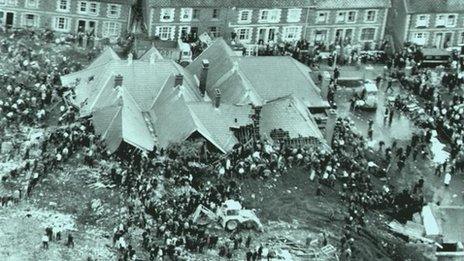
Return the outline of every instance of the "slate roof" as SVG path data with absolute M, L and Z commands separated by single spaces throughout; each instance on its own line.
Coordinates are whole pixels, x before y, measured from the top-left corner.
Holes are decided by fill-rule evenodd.
M 407 13 L 418 13 L 422 14 L 433 13 L 447 13 L 464 12 L 464 0 L 404 0 L 405 5 Z
M 159 51 L 156 47 L 152 46 L 148 51 L 141 56 L 138 60 L 145 61 L 149 62 L 152 56 L 155 60 L 156 61 L 162 60 L 164 59 L 160 52 Z
M 91 116 L 97 132 L 102 138 L 111 152 L 116 151 L 122 141 L 144 150 L 152 150 L 155 144 L 166 148 L 171 142 L 180 142 L 190 137 L 196 131 L 223 152 L 227 152 L 238 142 L 230 128 L 251 124 L 251 106 L 239 106 L 223 104 L 217 109 L 213 108 L 212 103 L 204 101 L 198 90 L 197 83 L 192 74 L 173 61 L 157 58 L 154 63 L 146 61 L 148 56 L 157 55 L 156 49 L 152 49 L 138 60 L 134 60 L 130 63 L 115 56 L 113 50 L 106 50 L 86 69 L 62 77 L 63 85 L 73 86 L 77 79 L 80 79 L 74 89 L 76 94 L 73 103 L 80 108 L 81 116 Z M 183 75 L 183 84 L 175 86 L 175 79 L 178 74 Z M 119 75 L 123 76 L 122 86 L 115 86 L 115 78 Z
M 369 0 L 365 1 L 359 0 L 315 0 L 315 3 L 316 9 L 352 9 L 375 8 L 386 8 L 391 7 L 391 3 L 390 0 Z
M 262 7 L 270 8 L 275 7 L 303 7 L 313 5 L 313 0 L 253 0 L 255 1 L 249 0 L 150 0 L 148 4 L 153 7 L 226 7 L 224 8 L 231 7 L 245 8 Z
M 109 151 L 112 152 L 116 151 L 122 141 L 145 150 L 153 150 L 155 138 L 148 129 L 141 111 L 139 110 L 133 97 L 129 95 L 120 94 L 116 103 L 98 110 L 93 113 L 93 121 L 96 133 L 100 135 L 106 144 Z M 121 89 L 123 93 L 125 91 Z
M 187 69 L 200 78 L 202 67 L 202 61 L 206 59 L 210 62 L 210 67 L 207 80 L 207 91 L 210 95 L 214 95 L 215 89 L 219 89 L 227 103 L 238 104 L 247 104 L 251 102 L 253 105 L 260 106 L 269 101 L 288 95 L 293 95 L 298 98 L 308 107 L 326 107 L 327 103 L 322 98 L 320 89 L 315 84 L 310 76 L 310 68 L 288 56 L 243 57 L 235 55 L 232 50 L 223 39 L 218 39 L 211 45 L 190 64 Z
M 120 74 L 123 78 L 123 84 L 126 90 L 133 96 L 141 110 L 148 111 L 153 104 L 154 99 L 164 87 L 169 77 L 179 74 L 184 75 L 184 85 L 189 88 L 194 92 L 197 90 L 195 79 L 184 68 L 173 61 L 169 60 L 156 60 L 154 64 L 148 62 L 143 60 L 135 60 L 129 65 L 127 60 L 122 60 L 118 58 L 104 63 L 100 63 L 78 72 L 66 75 L 61 77 L 63 85 L 69 86 L 78 79 L 81 79 L 75 89 L 76 96 L 74 102 L 75 105 L 81 108 L 81 116 L 85 116 L 90 114 L 97 109 L 108 105 L 109 100 L 114 100 L 114 77 Z M 105 57 L 107 56 L 104 52 L 101 56 Z M 196 96 L 200 97 L 198 90 Z M 93 80 L 89 81 L 92 76 Z M 101 58 L 97 58 L 97 61 Z
M 313 137 L 319 139 L 323 139 L 323 136 L 310 112 L 301 101 L 293 96 L 286 96 L 270 102 L 263 106 L 261 111 L 260 134 L 264 137 L 270 138 L 271 131 L 275 129 L 281 129 L 289 132 L 290 138 L 307 137 Z
M 155 109 L 152 113 L 157 115 L 154 124 L 158 138 L 158 143 L 163 147 L 167 147 L 170 143 L 182 141 L 188 138 L 194 133 L 198 133 L 224 153 L 230 151 L 238 141 L 234 135 L 230 128 L 244 126 L 252 123 L 250 116 L 252 112 L 251 106 L 238 106 L 225 104 L 221 104 L 219 108 L 213 108 L 212 104 L 208 102 L 187 102 L 183 96 L 174 95 L 165 100 L 165 102 Z

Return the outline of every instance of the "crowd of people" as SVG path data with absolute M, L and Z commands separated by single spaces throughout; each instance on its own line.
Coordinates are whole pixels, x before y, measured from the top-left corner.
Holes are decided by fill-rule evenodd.
M 27 185 L 22 187 L 20 181 L 14 189 L 14 194 L 1 197 L 2 206 L 18 201 L 24 197 L 31 197 L 35 188 L 43 179 L 69 162 L 86 164 L 90 167 L 98 167 L 102 158 L 112 163 L 101 174 L 119 187 L 126 198 L 126 206 L 113 232 L 112 239 L 113 245 L 118 251 L 119 260 L 134 260 L 143 255 L 140 250 L 147 252 L 150 260 L 187 260 L 191 253 L 199 254 L 214 251 L 221 257 L 232 259 L 238 256 L 245 256 L 247 261 L 275 257 L 274 250 L 249 236 L 245 237 L 237 231 L 225 236 L 214 229 L 198 225 L 192 221 L 191 215 L 200 204 L 214 211 L 226 200 L 233 199 L 242 203 L 247 201 L 241 197 L 241 181 L 250 178 L 266 180 L 279 174 L 284 178 L 290 168 L 302 168 L 307 171 L 309 179 L 319 183 L 315 195 L 323 195 L 325 189 L 339 189 L 340 198 L 347 203 L 340 245 L 342 255 L 349 260 L 356 249 L 355 237 L 364 226 L 366 213 L 371 209 L 389 209 L 394 217 L 408 217 L 423 204 L 422 191 L 424 180 L 419 180 L 413 189 L 396 192 L 393 187 L 375 185 L 372 177 L 376 165 L 391 166 L 395 163 L 399 172 L 419 155 L 426 157 L 432 134 L 431 129 L 414 135 L 410 143 L 404 149 L 395 143 L 385 148 L 379 143 L 380 159 L 372 160 L 366 138 L 356 132 L 350 119 L 338 119 L 331 150 L 326 150 L 316 145 L 299 147 L 282 144 L 272 144 L 266 141 L 236 146 L 232 152 L 226 155 L 207 152 L 204 145 L 187 144 L 196 148 L 189 153 L 182 153 L 179 147 L 164 149 L 159 148 L 147 153 L 123 145 L 117 154 L 109 155 L 104 145 L 94 133 L 91 121 L 87 119 L 78 119 L 78 111 L 67 105 L 63 97 L 68 90 L 60 85 L 59 76 L 80 69 L 83 65 L 58 52 L 52 55 L 35 45 L 19 40 L 28 38 L 33 42 L 47 41 L 43 35 L 27 31 L 24 35 L 12 35 L 1 40 L 1 56 L 8 60 L 2 67 L 2 88 L 6 89 L 0 101 L 0 113 L 3 133 L 7 132 L 6 126 L 32 126 L 47 127 L 44 135 L 35 143 L 23 150 L 21 164 L 2 177 L 2 183 L 24 178 Z M 455 94 L 451 102 L 443 102 L 439 95 L 432 95 L 431 106 L 427 111 L 435 120 L 436 128 L 445 131 L 450 138 L 453 148 L 451 159 L 455 164 L 447 164 L 462 171 L 464 158 L 462 151 L 462 123 L 463 97 Z M 411 81 L 406 75 L 396 74 L 400 81 L 412 82 L 411 88 L 417 93 L 434 94 L 438 91 L 428 83 L 428 73 L 414 68 Z M 43 246 L 46 250 L 54 236 L 48 228 L 42 240 Z M 403 58 L 397 56 L 390 66 L 403 70 Z M 56 116 L 58 120 L 53 127 L 48 125 L 49 115 Z M 68 234 L 67 246 L 75 246 L 72 235 Z M 135 230 L 143 231 L 139 237 L 132 235 Z M 387 117 L 390 124 L 393 113 L 391 108 Z M 39 150 L 37 157 L 30 155 L 32 150 Z M 53 115 L 54 105 L 60 111 Z M 301 42 L 299 48 L 304 48 L 307 43 Z M 449 76 L 443 75 L 449 81 Z

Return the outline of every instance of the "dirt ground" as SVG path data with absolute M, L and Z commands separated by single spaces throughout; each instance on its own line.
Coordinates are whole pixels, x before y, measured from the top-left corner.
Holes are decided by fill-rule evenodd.
M 328 237 L 328 243 L 334 245 L 337 249 L 340 245 L 339 240 L 342 234 L 344 214 L 347 210 L 340 198 L 337 191 L 323 186 L 324 196 L 316 196 L 316 183 L 309 180 L 309 174 L 300 169 L 295 169 L 283 176 L 269 181 L 255 180 L 246 180 L 243 188 L 244 206 L 251 208 L 256 208 L 259 216 L 265 227 L 271 227 L 270 231 L 264 232 L 273 234 L 272 227 L 274 222 L 284 221 L 298 224 L 297 229 L 285 231 L 289 233 L 301 234 L 305 237 L 317 238 L 323 231 Z M 371 212 L 367 215 L 366 226 L 359 234 L 355 236 L 354 260 L 429 260 L 420 252 L 424 249 L 418 249 L 414 246 L 407 246 L 406 242 L 390 234 L 387 230 L 386 225 L 387 217 L 377 212 Z M 331 212 L 335 214 L 335 219 L 331 222 L 330 217 Z M 304 243 L 305 238 L 301 238 L 300 243 Z

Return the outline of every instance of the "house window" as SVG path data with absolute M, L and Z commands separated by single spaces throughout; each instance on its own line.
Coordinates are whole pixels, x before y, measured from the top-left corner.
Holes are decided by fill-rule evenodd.
M 121 9 L 121 5 L 117 4 L 109 4 L 108 7 L 108 11 L 107 16 L 113 18 L 118 18 L 120 17 Z
M 456 15 L 448 15 L 447 21 L 446 24 L 447 27 L 452 27 L 456 26 Z
M 365 22 L 375 22 L 377 17 L 377 11 L 375 10 L 368 10 L 366 13 Z
M 25 14 L 24 17 L 24 26 L 31 27 L 36 27 L 37 25 L 37 16 L 33 14 Z
M 458 44 L 460 45 L 464 45 L 464 31 L 462 32 L 461 32 Z
M 59 11 L 63 11 L 67 12 L 70 11 L 70 5 L 69 0 L 58 0 L 57 5 L 58 8 L 56 9 Z
M 259 21 L 262 22 L 276 23 L 280 21 L 280 16 L 281 10 L 279 9 L 263 9 L 265 10 L 261 10 Z
M 417 27 L 428 27 L 429 20 L 429 16 L 427 15 L 420 15 L 417 17 L 416 26 Z
M 252 11 L 250 10 L 241 10 L 240 12 L 239 10 L 239 15 L 238 22 L 241 23 L 250 23 L 251 21 Z
M 411 41 L 416 44 L 421 45 L 425 45 L 428 39 L 428 33 L 424 32 L 413 33 Z
M 301 27 L 299 26 L 294 26 L 290 27 L 284 27 L 283 29 L 282 40 L 287 41 L 295 41 L 300 39 L 301 37 Z
M 302 9 L 289 9 L 288 12 L 287 18 L 287 22 L 299 22 L 301 19 Z
M 260 20 L 263 21 L 267 21 L 268 19 L 269 14 L 269 10 L 263 10 L 261 11 Z
M 64 17 L 56 17 L 55 20 L 54 29 L 58 31 L 69 31 L 69 19 Z
M 249 42 L 251 39 L 252 32 L 251 28 L 238 28 L 240 29 L 236 29 L 236 33 L 239 40 L 243 42 Z
M 192 16 L 193 10 L 192 8 L 181 8 L 181 14 L 180 21 L 190 21 L 192 20 Z
M 4 12 L 2 11 L 0 11 L 0 26 L 2 26 L 4 22 Z M 0 0 L 0 4 L 1 2 L 1 0 Z
M 78 12 L 81 13 L 86 14 L 97 15 L 99 11 L 99 5 L 101 4 L 94 2 L 93 2 L 82 1 L 78 2 Z
M 92 2 L 90 3 L 89 12 L 93 14 L 98 14 L 99 4 L 100 3 L 96 3 Z
M 344 22 L 346 17 L 346 12 L 338 12 L 336 19 L 336 22 Z
M 214 26 L 215 27 L 209 27 L 209 32 L 212 37 L 219 37 L 219 35 L 218 28 Z
M 40 0 L 27 0 L 26 3 L 26 7 L 31 8 L 38 8 L 38 1 Z
M 193 9 L 192 19 L 200 19 L 200 9 Z
M 79 7 L 79 11 L 82 13 L 86 13 L 87 11 L 87 2 L 80 2 Z
M 165 26 L 161 27 L 158 27 L 158 34 L 160 39 L 163 40 L 173 40 L 174 38 L 174 28 L 176 27 L 170 26 Z
M 163 8 L 162 10 L 161 8 L 160 21 L 163 22 L 172 22 L 174 19 L 174 13 L 175 9 L 173 8 Z
M 212 19 L 213 18 L 214 19 L 218 19 L 219 17 L 219 9 L 213 9 Z
M 361 30 L 360 40 L 363 41 L 373 41 L 375 39 L 375 35 L 376 29 L 374 28 L 365 28 Z
M 319 23 L 325 23 L 327 21 L 328 17 L 328 12 L 319 12 L 317 13 L 316 22 Z
M 435 26 L 439 27 L 447 25 L 446 24 L 446 16 L 442 14 L 443 15 L 437 15 L 436 19 L 436 23 Z
M 316 30 L 315 33 L 315 39 L 314 39 L 316 43 L 322 43 L 326 42 L 327 38 L 327 30 Z
M 356 11 L 349 11 L 347 14 L 347 22 L 355 22 L 357 13 Z
M 106 37 L 116 37 L 120 35 L 121 31 L 121 23 L 117 22 L 109 21 L 105 21 L 107 22 L 103 22 L 103 36 Z

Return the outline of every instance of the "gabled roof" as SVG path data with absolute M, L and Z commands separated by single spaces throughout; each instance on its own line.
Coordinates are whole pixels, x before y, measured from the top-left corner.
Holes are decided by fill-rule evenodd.
M 387 8 L 391 7 L 391 3 L 390 0 L 369 0 L 365 1 L 355 0 L 316 0 L 315 3 L 316 9 L 353 9 L 376 8 Z
M 313 137 L 319 139 L 323 139 L 323 136 L 310 112 L 302 102 L 297 98 L 293 96 L 286 96 L 269 102 L 262 107 L 260 117 L 261 117 L 260 124 L 260 134 L 264 137 L 271 138 L 270 135 L 271 131 L 275 129 L 281 129 L 289 133 L 290 138 L 307 137 Z
M 138 60 L 149 62 L 150 62 L 151 58 L 153 57 L 155 61 L 163 60 L 164 59 L 160 52 L 159 51 L 155 46 L 152 46 L 148 51 L 141 56 Z
M 118 100 L 115 104 L 102 108 L 97 111 L 95 111 L 92 118 L 96 133 L 100 135 L 105 142 L 109 151 L 112 152 L 116 151 L 122 141 L 143 150 L 152 150 L 155 144 L 155 137 L 153 137 L 146 125 L 142 112 L 138 108 L 135 101 L 132 96 L 124 93 L 124 89 L 122 87 L 118 96 Z
M 98 109 L 108 105 L 106 102 L 114 97 L 114 77 L 118 75 L 123 77 L 123 85 L 136 101 L 137 105 L 142 111 L 146 111 L 150 109 L 156 97 L 167 83 L 168 79 L 173 75 L 182 74 L 184 77 L 184 88 L 188 88 L 190 93 L 195 93 L 195 97 L 201 97 L 198 91 L 197 85 L 194 77 L 181 66 L 170 60 L 156 60 L 153 64 L 143 60 L 133 60 L 130 65 L 127 60 L 122 60 L 118 58 L 99 65 L 93 66 L 75 73 L 69 74 L 61 77 L 63 85 L 70 86 L 79 79 L 79 83 L 75 88 L 76 96 L 73 103 L 81 109 L 81 116 L 86 116 Z
M 86 68 L 92 68 L 107 64 L 108 63 L 115 60 L 121 60 L 119 56 L 115 53 L 113 49 L 109 47 L 106 47 L 104 51 Z
M 238 128 L 252 123 L 250 116 L 252 112 L 251 106 L 238 106 L 225 104 L 221 104 L 219 108 L 214 108 L 210 102 L 188 102 L 183 95 L 172 93 L 171 97 L 166 97 L 165 102 L 155 107 L 151 114 L 154 115 L 154 124 L 160 146 L 165 147 L 174 142 L 179 142 L 188 138 L 193 134 L 197 132 L 222 152 L 230 151 L 238 141 L 231 130 L 231 128 Z
M 464 12 L 464 0 L 403 0 L 406 7 L 406 13 L 418 13 L 422 14 L 435 13 L 449 13 Z
M 202 67 L 202 61 L 207 59 L 210 63 L 207 80 L 207 91 L 212 97 L 216 88 L 220 90 L 226 102 L 234 104 L 247 104 L 251 102 L 253 105 L 260 106 L 267 102 L 283 96 L 292 95 L 299 98 L 308 107 L 326 107 L 327 103 L 322 98 L 320 89 L 315 84 L 310 76 L 310 68 L 288 56 L 277 56 L 247 57 L 237 56 L 223 39 L 218 39 L 211 45 L 186 68 L 200 78 Z

